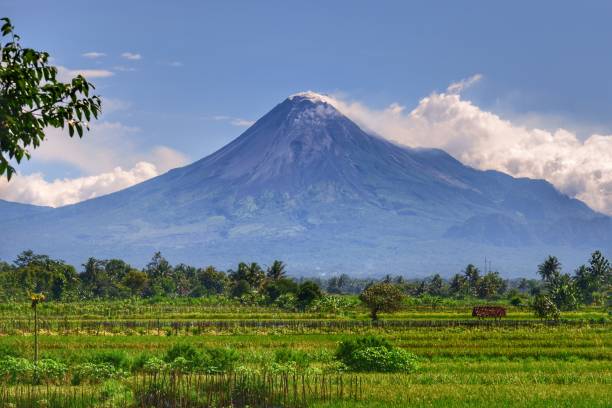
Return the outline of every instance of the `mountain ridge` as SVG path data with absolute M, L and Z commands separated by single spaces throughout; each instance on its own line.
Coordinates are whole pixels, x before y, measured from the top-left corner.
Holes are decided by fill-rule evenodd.
M 247 258 L 265 263 L 274 257 L 287 260 L 299 273 L 376 272 L 377 267 L 423 271 L 424 266 L 449 274 L 485 253 L 500 257 L 500 269 L 520 269 L 553 251 L 567 252 L 571 264 L 595 245 L 610 245 L 612 238 L 611 218 L 595 212 L 583 203 L 559 193 L 549 182 L 514 177 L 495 171 L 480 171 L 464 165 L 440 149 L 410 149 L 366 132 L 330 104 L 325 96 L 302 92 L 284 100 L 233 141 L 207 157 L 121 191 L 80 203 L 35 214 L 23 232 L 18 231 L 16 222 L 8 220 L 5 227 L 19 237 L 0 251 L 0 257 L 14 256 L 27 241 L 26 235 L 40 237 L 29 241 L 37 249 L 84 262 L 86 256 L 121 257 L 139 264 L 158 249 L 187 262 L 230 265 Z M 422 254 L 429 251 L 447 259 Z M 42 239 L 56 237 L 51 245 Z

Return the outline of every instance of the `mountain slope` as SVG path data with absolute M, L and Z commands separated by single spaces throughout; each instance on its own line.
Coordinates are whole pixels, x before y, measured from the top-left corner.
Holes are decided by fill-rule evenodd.
M 3 223 L 7 221 L 16 219 L 25 218 L 46 212 L 53 209 L 49 207 L 39 206 L 26 204 L 10 202 L 5 200 L 0 199 L 0 223 Z
M 19 230 L 16 222 L 8 221 L 5 228 L 17 237 L 0 249 L 0 257 L 9 257 L 27 246 L 80 263 L 88 256 L 118 256 L 140 264 L 156 250 L 161 250 L 176 261 L 214 264 L 225 267 L 247 258 L 267 263 L 274 258 L 286 259 L 296 272 L 409 273 L 452 272 L 469 262 L 476 262 L 486 255 L 499 262 L 498 266 L 510 273 L 521 271 L 554 250 L 574 261 L 585 257 L 591 246 L 610 245 L 612 238 L 611 218 L 595 213 L 581 202 L 559 193 L 548 183 L 540 180 L 516 179 L 498 172 L 476 170 L 465 166 L 441 150 L 405 148 L 366 133 L 318 94 L 304 93 L 287 98 L 226 147 L 203 159 L 117 193 L 36 215 L 25 229 Z

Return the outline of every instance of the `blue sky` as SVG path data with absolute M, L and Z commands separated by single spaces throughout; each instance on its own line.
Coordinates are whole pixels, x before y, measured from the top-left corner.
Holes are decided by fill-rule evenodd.
M 255 120 L 292 93 L 308 89 L 333 94 L 346 101 L 358 101 L 370 109 L 379 112 L 395 102 L 410 111 L 431 93 L 444 93 L 449 84 L 481 73 L 479 83 L 461 92 L 461 98 L 518 126 L 538 127 L 552 131 L 562 127 L 583 141 L 594 133 L 612 134 L 612 54 L 609 47 L 612 37 L 612 3 L 603 1 L 577 2 L 543 1 L 538 2 L 444 1 L 416 2 L 398 1 L 264 1 L 64 1 L 0 0 L 0 14 L 10 16 L 25 46 L 49 51 L 56 64 L 68 70 L 89 70 L 100 94 L 108 103 L 102 121 L 107 127 L 69 145 L 79 143 L 109 153 L 95 165 L 66 159 L 52 152 L 43 152 L 19 169 L 23 177 L 38 172 L 48 183 L 57 178 L 76 178 L 110 171 L 118 165 L 125 169 L 142 160 L 154 161 L 150 153 L 157 148 L 170 148 L 183 158 L 168 163 L 192 161 L 209 154 L 243 132 L 248 121 Z M 116 128 L 116 152 L 108 143 L 100 148 L 94 137 L 105 137 Z M 104 54 L 95 59 L 83 55 L 93 52 Z M 28 201 L 8 194 L 5 186 L 4 197 Z

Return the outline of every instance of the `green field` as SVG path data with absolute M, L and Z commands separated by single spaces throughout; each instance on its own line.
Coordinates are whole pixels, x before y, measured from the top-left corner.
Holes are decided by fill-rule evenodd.
M 547 406 L 585 407 L 612 406 L 612 332 L 605 310 L 592 308 L 564 314 L 564 321 L 552 324 L 533 319 L 528 311 L 510 308 L 507 318 L 501 322 L 472 320 L 467 306 L 413 307 L 392 316 L 382 316 L 381 324 L 373 325 L 367 321 L 367 312 L 356 305 L 340 314 L 286 312 L 271 307 L 177 303 L 147 304 L 140 302 L 95 302 L 79 304 L 44 304 L 41 309 L 40 357 L 60 361 L 70 368 L 87 362 L 104 353 L 121 353 L 128 366 L 144 355 L 161 357 L 175 344 L 190 344 L 196 349 L 229 348 L 237 352 L 239 370 L 259 373 L 274 359 L 278 350 L 300 350 L 309 360 L 304 372 L 311 376 L 327 373 L 337 381 L 339 376 L 349 381 L 358 377 L 359 391 L 357 397 L 330 395 L 309 401 L 308 406 L 340 407 L 357 406 L 403 407 L 408 406 Z M 334 372 L 334 353 L 340 341 L 369 334 L 384 337 L 396 346 L 414 353 L 418 358 L 419 369 L 409 373 L 370 373 Z M 0 307 L 0 350 L 11 350 L 27 358 L 33 354 L 33 342 L 31 312 L 28 307 L 7 304 Z M 69 394 L 85 387 L 55 380 L 52 389 Z M 109 385 L 102 383 L 86 385 L 87 392 L 96 393 Z M 138 376 L 128 370 L 121 381 L 128 384 Z M 17 390 L 20 385 L 5 383 L 5 390 Z M 113 399 L 98 404 L 113 405 Z M 443 326 L 434 326 L 440 321 L 445 322 Z

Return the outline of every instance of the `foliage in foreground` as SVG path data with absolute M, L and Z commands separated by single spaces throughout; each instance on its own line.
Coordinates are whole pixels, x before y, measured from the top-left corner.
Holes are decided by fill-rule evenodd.
M 8 18 L 2 18 L 0 45 L 0 116 L 0 176 L 6 175 L 9 181 L 15 171 L 11 162 L 20 163 L 24 157 L 30 158 L 29 147 L 37 148 L 45 138 L 45 129 L 49 127 L 58 128 L 68 127 L 69 135 L 73 136 L 75 132 L 82 138 L 84 129 L 89 129 L 88 121 L 97 117 L 101 109 L 101 99 L 97 96 L 89 96 L 90 89 L 95 87 L 79 74 L 68 83 L 64 83 L 58 79 L 58 68 L 49 65 L 50 58 L 48 53 L 21 47 L 20 37 L 14 33 L 14 28 Z
M 286 373 L 271 373 L 267 372 L 229 375 L 219 374 L 199 374 L 177 375 L 173 373 L 140 374 L 131 381 L 123 382 L 110 380 L 95 388 L 80 386 L 70 388 L 25 386 L 0 389 L 0 407 L 29 407 L 79 408 L 91 407 L 126 408 L 147 407 L 152 408 L 181 407 L 185 408 L 218 407 L 268 407 L 272 406 L 297 407 L 309 406 L 318 401 L 356 401 L 364 395 L 361 389 L 362 383 L 357 376 L 323 375 L 305 375 L 297 376 Z

